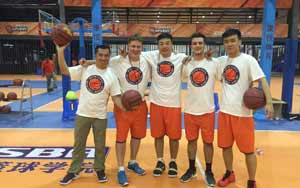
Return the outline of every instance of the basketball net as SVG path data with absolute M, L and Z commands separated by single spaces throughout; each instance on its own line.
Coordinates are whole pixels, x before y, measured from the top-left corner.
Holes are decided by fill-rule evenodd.
M 42 49 L 43 47 L 44 49 L 45 45 L 43 38 L 43 32 L 49 34 L 51 33 L 53 26 L 57 23 L 61 23 L 61 21 L 60 20 L 56 18 L 52 15 L 44 11 L 40 10 L 38 10 L 39 21 L 38 26 L 38 32 L 40 40 L 40 45 Z

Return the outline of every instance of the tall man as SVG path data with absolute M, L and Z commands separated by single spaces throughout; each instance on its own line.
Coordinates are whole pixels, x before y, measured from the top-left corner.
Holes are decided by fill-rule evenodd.
M 159 50 L 142 53 L 151 66 L 151 78 L 152 82 L 150 92 L 150 114 L 151 134 L 155 141 L 155 147 L 157 159 L 157 163 L 155 168 L 153 171 L 153 176 L 160 176 L 165 169 L 165 163 L 163 158 L 164 140 L 165 135 L 169 136 L 170 153 L 171 159 L 169 165 L 168 177 L 177 177 L 177 166 L 176 161 L 179 145 L 179 141 L 181 137 L 181 76 L 182 62 L 186 55 L 181 53 L 172 53 L 173 37 L 168 33 L 162 33 L 157 37 L 158 47 Z
M 201 129 L 201 133 L 203 144 L 203 148 L 206 165 L 206 169 L 205 173 L 207 182 L 209 186 L 215 186 L 216 183 L 211 169 L 213 156 L 213 148 L 214 130 L 215 116 L 214 93 L 214 89 L 217 72 L 217 67 L 216 62 L 206 59 L 204 55 L 205 43 L 205 36 L 200 33 L 194 33 L 191 37 L 191 47 L 193 55 L 191 61 L 183 67 L 183 76 L 187 78 L 187 91 L 185 100 L 184 117 L 186 137 L 188 141 L 188 147 L 187 147 L 189 162 L 189 168 L 180 179 L 181 182 L 189 182 L 196 174 L 195 160 L 197 151 L 197 142 L 199 134 L 199 129 Z
M 240 52 L 241 38 L 241 32 L 237 29 L 227 29 L 222 36 L 225 50 L 228 55 L 219 58 L 220 62 L 218 68 L 218 75 L 222 82 L 222 100 L 220 104 L 220 109 L 218 123 L 218 146 L 223 149 L 223 157 L 226 169 L 226 171 L 222 179 L 217 182 L 219 186 L 223 187 L 234 181 L 235 183 L 235 175 L 232 168 L 233 158 L 232 146 L 235 140 L 240 151 L 245 154 L 246 164 L 248 172 L 249 178 L 247 185 L 248 188 L 256 188 L 255 176 L 257 163 L 254 151 L 254 122 L 251 110 L 245 107 L 243 103 L 243 95 L 248 88 L 251 87 L 254 82 L 259 81 L 266 96 L 267 103 L 265 107 L 266 115 L 268 118 L 272 118 L 273 112 L 272 99 L 269 87 L 263 72 L 255 58 L 249 55 Z
M 147 122 L 147 115 L 148 111 L 147 106 L 145 100 L 133 111 L 122 111 L 116 104 L 114 107 L 114 112 L 116 123 L 117 128 L 116 145 L 116 152 L 119 171 L 118 172 L 118 180 L 121 185 L 128 185 L 128 180 L 125 172 L 124 163 L 124 159 L 126 148 L 126 140 L 128 135 L 129 129 L 131 134 L 130 149 L 130 160 L 128 163 L 128 169 L 133 171 L 139 175 L 145 175 L 145 170 L 141 168 L 136 161 L 136 157 L 139 149 L 141 139 L 146 136 Z M 128 54 L 125 58 L 121 56 L 117 56 L 111 59 L 110 65 L 113 70 L 118 77 L 122 92 L 129 90 L 137 90 L 141 95 L 144 99 L 144 93 L 146 89 L 149 80 L 150 68 L 146 60 L 141 56 L 142 46 L 142 38 L 138 35 L 134 35 L 128 38 Z
M 65 47 L 57 47 L 59 66 L 62 74 L 70 76 L 72 80 L 81 80 L 81 84 L 79 102 L 75 123 L 74 142 L 74 149 L 72 155 L 72 163 L 65 177 L 60 182 L 61 185 L 65 185 L 71 183 L 71 181 L 78 178 L 85 155 L 86 142 L 91 126 L 93 129 L 95 148 L 95 155 L 94 166 L 99 182 L 105 182 L 108 180 L 105 174 L 105 145 L 107 121 L 107 104 L 110 95 L 114 103 L 122 109 L 124 109 L 121 103 L 120 95 L 121 93 L 119 84 L 117 78 L 110 68 L 107 67 L 110 59 L 110 49 L 108 45 L 101 45 L 95 47 L 95 52 L 96 64 L 86 67 L 79 65 L 74 67 L 68 68 L 64 57 L 64 51 Z

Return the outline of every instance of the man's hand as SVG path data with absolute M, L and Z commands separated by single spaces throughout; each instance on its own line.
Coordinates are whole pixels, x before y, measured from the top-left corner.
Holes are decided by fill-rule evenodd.
M 267 118 L 268 119 L 272 119 L 273 117 L 274 112 L 273 105 L 272 103 L 267 103 L 265 107 L 265 114 Z
M 86 59 L 85 58 L 81 58 L 79 61 L 79 64 L 84 67 L 88 66 L 87 63 Z
M 119 48 L 119 55 L 123 57 L 124 59 L 127 55 L 127 53 L 125 48 Z
M 190 56 L 185 57 L 182 61 L 182 64 L 185 65 L 189 63 L 192 59 L 192 57 Z
M 212 58 L 213 50 L 209 49 L 205 52 L 204 51 L 204 55 L 206 59 L 211 60 L 212 60 Z

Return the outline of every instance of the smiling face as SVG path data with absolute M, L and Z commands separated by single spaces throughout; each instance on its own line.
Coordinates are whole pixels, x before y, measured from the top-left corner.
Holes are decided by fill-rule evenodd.
M 128 54 L 130 58 L 131 59 L 135 61 L 136 60 L 138 60 L 142 50 L 142 42 L 141 42 L 137 40 L 133 40 L 135 41 L 130 41 L 128 45 L 129 50 Z
M 164 39 L 160 39 L 158 42 L 158 47 L 160 54 L 164 57 L 169 57 L 171 55 L 172 51 L 172 47 L 173 45 L 171 39 L 167 38 L 162 38 Z
M 110 58 L 110 53 L 109 49 L 106 49 L 98 48 L 96 54 L 95 53 L 96 62 L 96 66 L 101 69 L 105 69 L 108 65 Z
M 205 38 L 199 37 L 195 38 L 193 38 L 191 43 L 191 47 L 192 51 L 195 55 L 203 55 L 204 51 L 205 44 L 204 39 Z
M 238 35 L 230 35 L 230 36 L 223 38 L 223 42 L 225 50 L 229 57 L 237 57 L 240 53 L 241 40 L 238 37 Z

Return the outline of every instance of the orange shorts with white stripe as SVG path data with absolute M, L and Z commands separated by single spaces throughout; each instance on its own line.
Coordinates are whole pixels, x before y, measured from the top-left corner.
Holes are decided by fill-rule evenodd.
M 172 140 L 179 140 L 181 137 L 181 108 L 167 107 L 162 106 L 151 103 L 150 106 L 150 121 L 151 133 L 152 137 L 157 138 L 164 137 L 162 136 L 166 135 Z
M 147 122 L 147 116 L 148 110 L 147 105 L 145 101 L 143 101 L 137 109 L 133 111 L 122 111 L 120 108 L 115 105 L 114 108 L 114 113 L 116 124 L 117 133 L 116 140 L 118 142 L 126 142 L 129 130 L 130 130 L 131 136 L 134 138 L 140 139 L 145 137 L 146 136 Z
M 197 140 L 199 135 L 199 129 L 201 129 L 201 134 L 203 142 L 207 143 L 209 144 L 213 142 L 214 138 L 214 132 L 215 116 L 215 112 L 210 112 L 212 113 L 208 113 L 200 115 L 193 115 L 188 113 L 184 113 L 184 122 L 186 137 L 189 141 Z
M 254 151 L 254 121 L 252 117 L 241 117 L 228 114 L 227 114 L 223 112 L 219 112 L 218 119 L 218 146 L 222 148 L 227 148 L 232 146 L 235 140 L 238 147 L 241 152 L 246 153 L 253 153 Z

